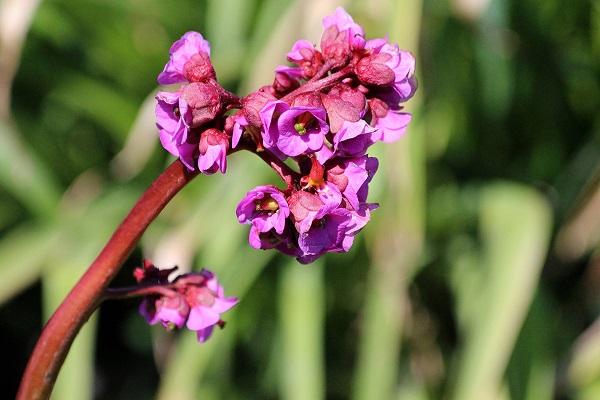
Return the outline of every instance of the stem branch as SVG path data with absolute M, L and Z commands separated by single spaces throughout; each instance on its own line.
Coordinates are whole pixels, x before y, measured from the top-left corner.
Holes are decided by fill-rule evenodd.
M 45 325 L 26 367 L 17 396 L 17 400 L 48 399 L 50 395 L 61 366 L 73 341 L 80 329 L 98 305 L 106 288 L 132 250 L 147 227 L 178 192 L 199 173 L 190 171 L 178 160 L 170 165 L 151 185 L 143 194 L 115 232 L 98 256 Z

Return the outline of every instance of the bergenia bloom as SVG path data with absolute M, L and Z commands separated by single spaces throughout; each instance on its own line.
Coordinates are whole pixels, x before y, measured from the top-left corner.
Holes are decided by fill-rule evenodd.
M 160 322 L 166 329 L 181 328 L 185 325 L 190 309 L 184 297 L 179 294 L 175 294 L 171 297 L 161 296 L 151 296 L 143 300 L 139 307 L 139 311 L 149 324 L 153 325 Z
M 302 254 L 299 258 L 299 262 L 306 263 L 311 262 L 326 252 L 347 252 L 350 248 L 353 242 L 353 235 L 348 233 L 353 224 L 351 212 L 342 208 L 337 208 L 324 215 L 305 232 L 300 234 L 298 241 L 298 245 Z
M 324 30 L 318 45 L 302 39 L 296 41 L 286 56 L 291 65 L 277 66 L 272 83 L 261 87 L 240 99 L 218 84 L 210 59 L 210 47 L 199 33 L 188 32 L 172 46 L 168 63 L 158 79 L 162 83 L 184 83 L 175 93 L 158 93 L 156 113 L 161 142 L 167 151 L 176 156 L 189 168 L 208 174 L 226 170 L 228 149 L 248 150 L 261 158 L 281 177 L 286 186 L 280 189 L 271 185 L 259 186 L 249 191 L 235 209 L 239 223 L 250 225 L 248 241 L 252 247 L 259 249 L 275 249 L 308 264 L 325 253 L 349 251 L 358 232 L 365 227 L 377 205 L 368 201 L 369 185 L 378 168 L 377 158 L 367 156 L 371 145 L 396 141 L 404 135 L 411 118 L 402 106 L 416 91 L 415 60 L 412 54 L 383 38 L 367 40 L 363 29 L 343 8 L 338 8 L 323 20 Z M 207 316 L 206 308 L 212 298 L 207 296 L 210 301 L 199 300 L 190 307 L 194 315 L 201 313 L 198 318 L 186 319 L 186 324 L 198 330 L 200 339 L 209 336 L 217 316 Z M 150 304 L 155 310 L 152 321 L 179 326 L 182 320 L 177 315 L 175 300 Z M 202 299 L 206 290 L 196 288 L 195 293 Z
M 225 133 L 217 129 L 210 128 L 202 132 L 200 139 L 199 146 L 198 169 L 205 174 L 212 174 L 220 170 L 222 173 L 226 173 L 227 161 L 226 157 L 229 146 L 229 138 Z
M 191 115 L 186 112 L 182 114 L 181 109 L 188 110 L 185 100 L 181 98 L 180 92 L 160 92 L 156 95 L 157 103 L 155 111 L 156 115 L 156 124 L 159 130 L 159 136 L 162 146 L 170 153 L 179 158 L 186 167 L 191 170 L 196 169 L 195 155 L 198 151 L 197 146 L 190 134 L 189 129 L 189 124 L 191 121 Z
M 357 157 L 365 154 L 369 146 L 376 142 L 380 135 L 377 129 L 370 126 L 363 120 L 355 122 L 344 121 L 342 127 L 335 135 L 333 141 L 335 155 L 341 157 Z
M 393 105 L 407 100 L 413 96 L 417 87 L 414 75 L 415 71 L 415 58 L 410 52 L 400 50 L 396 44 L 391 44 L 385 39 L 379 39 L 368 40 L 364 48 L 371 51 L 372 56 L 366 59 L 372 62 L 380 63 L 393 72 L 393 80 L 390 81 L 390 85 L 393 90 L 392 96 L 393 100 Z
M 158 76 L 158 83 L 163 85 L 182 82 L 198 82 L 214 77 L 214 71 L 210 62 L 210 47 L 209 42 L 204 39 L 202 35 L 196 32 L 187 32 L 170 47 L 170 58 L 164 69 Z
M 215 326 L 219 325 L 221 321 L 221 314 L 227 311 L 233 307 L 238 303 L 238 299 L 234 297 L 225 297 L 223 288 L 218 282 L 214 273 L 204 270 L 201 273 L 206 280 L 204 286 L 190 286 L 186 291 L 186 299 L 190 307 L 189 317 L 185 326 L 189 329 L 197 332 L 197 337 L 200 342 L 204 342 L 210 337 Z
M 221 321 L 221 314 L 229 310 L 238 303 L 238 299 L 234 297 L 225 297 L 223 288 L 218 282 L 214 273 L 204 269 L 199 272 L 180 275 L 171 281 L 167 278 L 176 268 L 161 270 L 146 261 L 143 269 L 137 268 L 134 274 L 139 283 L 149 285 L 157 285 L 156 293 L 146 296 L 140 305 L 139 311 L 149 324 L 153 325 L 160 322 L 167 329 L 181 328 L 185 326 L 189 329 L 196 332 L 199 341 L 204 342 L 209 338 L 215 326 L 223 326 L 225 322 Z
M 259 186 L 248 192 L 238 205 L 236 211 L 239 223 L 252 224 L 249 237 L 249 242 L 253 247 L 259 249 L 264 245 L 261 242 L 260 234 L 273 230 L 278 234 L 283 234 L 286 222 L 290 212 L 289 207 L 283 193 L 276 186 Z
M 347 39 L 353 49 L 362 49 L 365 44 L 365 37 L 363 28 L 355 22 L 349 14 L 341 7 L 337 7 L 333 14 L 324 18 L 323 19 L 323 29 L 326 30 L 332 26 L 335 26 L 339 32 L 343 32 L 347 35 Z
M 264 146 L 269 149 L 276 149 L 278 153 L 288 156 L 297 156 L 304 153 L 313 153 L 322 147 L 325 135 L 329 130 L 326 120 L 326 111 L 322 108 L 306 106 L 291 106 L 282 101 L 274 101 L 266 104 L 260 112 L 263 127 L 262 134 Z
M 352 208 L 358 210 L 361 204 L 366 202 L 368 193 L 368 185 L 376 172 L 378 168 L 378 160 L 374 157 L 363 156 L 355 159 L 341 159 L 336 162 L 331 164 L 327 171 L 327 181 L 335 185 Z

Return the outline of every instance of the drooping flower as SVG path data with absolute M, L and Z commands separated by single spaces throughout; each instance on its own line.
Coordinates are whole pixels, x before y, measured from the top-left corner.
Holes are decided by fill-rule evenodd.
M 197 337 L 200 342 L 204 342 L 210 337 L 215 326 L 222 324 L 221 318 L 221 314 L 229 310 L 238 303 L 238 299 L 234 297 L 225 297 L 223 288 L 218 282 L 214 273 L 204 270 L 199 273 L 206 279 L 204 286 L 190 286 L 186 289 L 185 296 L 190 308 L 189 316 L 187 320 L 186 327 L 189 329 L 197 332 Z
M 150 296 L 144 299 L 140 305 L 139 311 L 149 324 L 153 325 L 159 322 L 167 329 L 180 328 L 185 325 L 190 309 L 183 296 L 179 294 L 175 293 L 171 297 L 163 296 Z
M 254 248 L 261 249 L 261 241 L 260 234 L 273 230 L 278 234 L 283 234 L 286 222 L 290 212 L 289 207 L 283 193 L 276 186 L 258 186 L 247 193 L 245 197 L 241 200 L 236 209 L 237 218 L 240 223 L 252 224 L 249 237 L 249 242 Z
M 318 150 L 322 147 L 325 135 L 330 130 L 326 122 L 326 114 L 325 109 L 307 106 L 291 106 L 280 100 L 267 103 L 260 112 L 263 125 L 262 135 L 265 148 L 277 151 L 277 155 L 294 156 L 311 153 Z
M 222 173 L 226 173 L 227 161 L 226 157 L 229 146 L 229 137 L 223 132 L 214 128 L 209 128 L 201 133 L 199 145 L 198 170 L 206 174 L 212 174 L 220 170 Z
M 370 40 L 366 42 L 365 49 L 371 50 L 371 57 L 365 58 L 366 62 L 379 64 L 375 71 L 381 71 L 388 69 L 392 71 L 394 78 L 383 86 L 389 85 L 392 91 L 386 95 L 392 102 L 389 106 L 394 106 L 411 98 L 416 91 L 417 83 L 414 75 L 415 71 L 415 58 L 410 52 L 399 49 L 398 45 L 389 43 L 386 39 L 379 38 Z M 375 81 L 377 78 L 374 71 L 370 71 L 366 68 L 362 75 L 359 72 L 359 78 Z M 359 61 L 359 65 L 357 72 L 361 70 Z
M 200 33 L 191 31 L 186 33 L 178 40 L 174 43 L 170 49 L 170 58 L 164 69 L 158 76 L 158 83 L 162 85 L 183 82 L 199 82 L 214 79 L 215 75 L 214 70 L 210 61 L 210 46 Z
M 298 241 L 299 248 L 302 253 L 298 260 L 303 263 L 308 263 L 313 261 L 326 252 L 347 252 L 351 247 L 353 240 L 353 235 L 349 235 L 348 232 L 352 224 L 352 217 L 350 211 L 343 208 L 337 208 L 324 215 L 313 223 L 307 231 L 300 233 Z
M 340 159 L 332 160 L 327 170 L 327 181 L 334 184 L 354 210 L 359 210 L 361 203 L 366 202 L 368 191 L 368 185 L 378 168 L 378 160 L 374 157 L 362 156 L 362 157 L 351 159 Z
M 377 129 L 370 126 L 363 120 L 360 120 L 356 122 L 344 122 L 341 129 L 336 133 L 333 139 L 334 149 L 335 156 L 344 157 L 357 157 L 365 154 L 369 146 L 376 142 L 379 136 Z
M 180 275 L 171 280 L 167 278 L 176 268 L 162 270 L 157 268 L 146 260 L 143 268 L 137 268 L 134 273 L 136 280 L 140 283 L 148 285 L 156 285 L 155 292 L 145 297 L 139 307 L 139 311 L 149 324 L 153 325 L 160 322 L 167 329 L 181 328 L 186 325 L 189 330 L 196 331 L 199 342 L 204 342 L 209 338 L 215 326 L 225 326 L 221 318 L 221 314 L 229 310 L 238 303 L 238 299 L 234 297 L 225 297 L 223 288 L 218 282 L 215 274 L 207 270 Z
M 338 207 L 341 203 L 342 197 L 340 192 L 335 185 L 329 183 L 325 183 L 314 193 L 302 190 L 293 192 L 287 200 L 290 208 L 292 221 L 297 231 L 301 233 L 308 231 L 311 227 L 314 221 L 319 219 Z
M 188 169 L 193 170 L 196 168 L 195 158 L 197 155 L 197 143 L 190 134 L 189 125 L 191 122 L 191 114 L 180 92 L 159 92 L 156 96 L 157 103 L 155 111 L 156 115 L 156 124 L 159 130 L 159 136 L 162 146 L 170 153 L 176 157 L 179 157 L 182 162 Z

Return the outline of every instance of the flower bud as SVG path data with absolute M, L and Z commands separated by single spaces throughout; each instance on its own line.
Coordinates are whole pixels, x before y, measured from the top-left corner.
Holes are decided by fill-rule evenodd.
M 215 72 L 209 56 L 206 52 L 199 52 L 191 57 L 184 65 L 183 72 L 186 79 L 190 82 L 205 82 L 216 78 Z
M 300 86 L 300 84 L 297 79 L 294 79 L 287 74 L 282 72 L 276 72 L 274 81 L 272 85 L 276 93 L 283 95 L 292 91 Z
M 381 86 L 386 86 L 390 85 L 394 82 L 395 76 L 394 71 L 385 64 L 387 62 L 393 57 L 389 54 L 385 53 L 380 53 L 378 54 L 372 54 L 361 59 L 360 59 L 355 68 L 355 71 L 359 79 L 362 83 Z
M 331 89 L 328 94 L 321 94 L 321 99 L 329 117 L 330 125 L 330 131 L 336 133 L 342 126 L 345 121 L 354 122 L 358 121 L 363 114 L 366 106 L 366 100 L 363 93 L 344 84 L 338 84 Z
M 346 31 L 340 32 L 336 26 L 332 25 L 325 30 L 321 39 L 321 47 L 325 61 L 330 62 L 333 67 L 340 67 L 346 64 L 349 59 L 351 51 L 350 50 L 350 44 L 348 40 L 348 36 Z
M 263 126 L 261 120 L 259 113 L 266 103 L 270 101 L 275 100 L 275 98 L 268 90 L 269 86 L 264 86 L 258 90 L 249 94 L 242 99 L 242 103 L 243 109 L 245 113 L 246 118 L 249 124 L 259 127 Z
M 221 97 L 217 88 L 213 84 L 205 83 L 195 82 L 182 87 L 182 97 L 190 110 L 192 116 L 190 126 L 193 128 L 198 127 L 214 119 L 221 112 Z M 181 110 L 181 114 L 185 114 L 188 110 Z
M 227 164 L 226 159 L 227 152 L 229 148 L 229 138 L 225 133 L 217 129 L 210 128 L 204 131 L 203 131 L 200 137 L 198 166 L 199 170 L 206 174 L 211 174 L 219 170 L 223 173 L 225 173 Z

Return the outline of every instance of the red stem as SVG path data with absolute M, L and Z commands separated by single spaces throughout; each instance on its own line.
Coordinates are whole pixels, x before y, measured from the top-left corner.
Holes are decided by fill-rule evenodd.
M 190 171 L 178 160 L 170 165 L 151 185 L 141 197 L 114 233 L 99 255 L 65 299 L 44 327 L 27 365 L 17 396 L 17 400 L 48 399 L 50 395 L 61 366 L 73 341 L 80 329 L 98 305 L 105 290 L 148 226 L 179 191 L 199 173 Z
M 112 300 L 125 299 L 150 295 L 160 295 L 168 297 L 171 297 L 177 294 L 170 288 L 175 288 L 175 285 L 171 283 L 161 285 L 161 284 L 148 285 L 144 286 L 142 285 L 129 287 L 113 288 L 107 288 L 102 297 L 102 301 L 107 300 Z
M 352 66 L 348 66 L 324 78 L 314 81 L 310 81 L 291 92 L 282 98 L 280 99 L 291 105 L 292 100 L 299 95 L 305 93 L 318 91 L 333 85 L 339 82 L 343 78 L 351 73 L 353 68 Z

